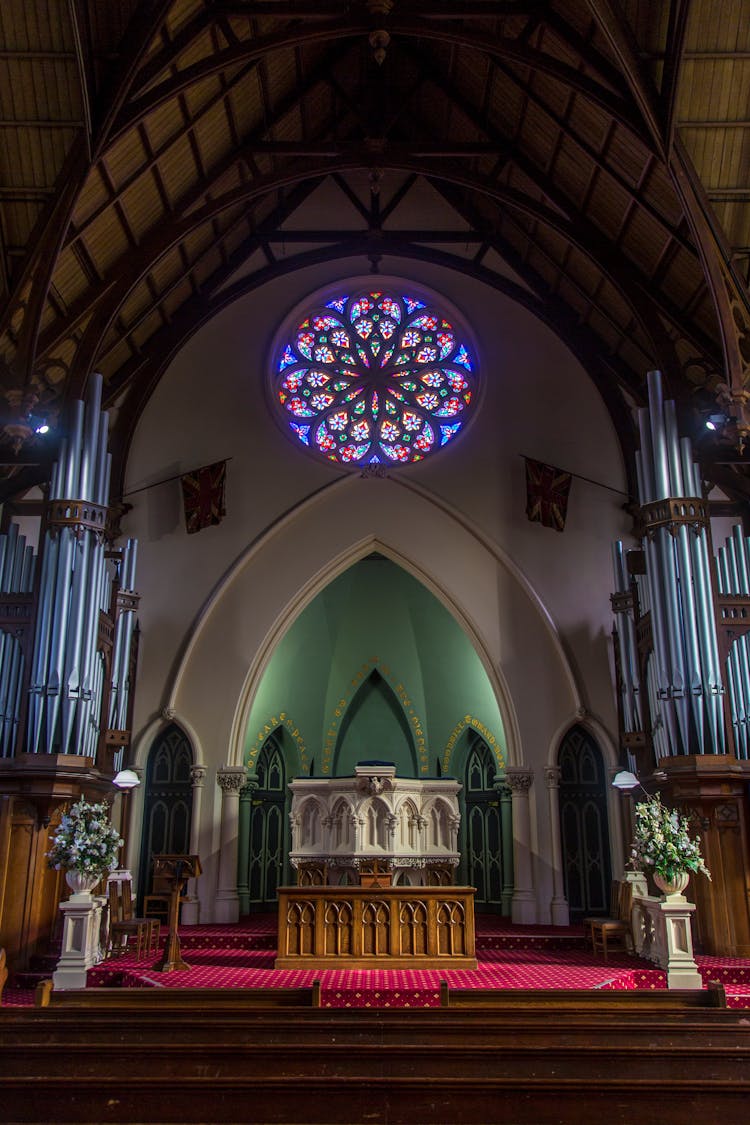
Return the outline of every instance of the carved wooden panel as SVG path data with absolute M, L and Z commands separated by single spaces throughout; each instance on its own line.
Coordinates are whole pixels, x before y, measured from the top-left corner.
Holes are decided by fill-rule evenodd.
M 279 888 L 278 945 L 277 968 L 409 968 L 476 968 L 474 921 L 474 887 L 416 887 L 404 886 L 383 888 L 314 886 Z

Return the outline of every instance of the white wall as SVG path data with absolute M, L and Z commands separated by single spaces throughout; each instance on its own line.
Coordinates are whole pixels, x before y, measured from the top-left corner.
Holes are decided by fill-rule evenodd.
M 512 762 L 536 770 L 532 797 L 540 921 L 548 917 L 550 884 L 547 798 L 542 771 L 561 728 L 583 707 L 613 735 L 616 726 L 609 656 L 610 542 L 628 531 L 618 494 L 574 479 L 564 534 L 526 521 L 523 453 L 624 490 L 624 472 L 611 422 L 589 378 L 566 348 L 530 314 L 485 285 L 436 266 L 388 262 L 392 274 L 432 288 L 454 303 L 474 329 L 484 387 L 477 418 L 453 444 L 423 463 L 391 472 L 389 480 L 365 479 L 314 459 L 279 429 L 269 413 L 264 388 L 271 337 L 289 307 L 320 286 L 361 274 L 360 260 L 297 272 L 237 301 L 187 342 L 161 381 L 139 423 L 128 462 L 126 491 L 227 457 L 227 516 L 220 526 L 186 536 L 177 481 L 134 495 L 125 530 L 140 539 L 138 585 L 142 594 L 140 663 L 134 727 L 139 756 L 145 757 L 162 708 L 171 705 L 199 742 L 209 769 L 203 807 L 213 855 L 205 856 L 203 920 L 209 920 L 211 879 L 215 879 L 217 836 L 208 819 L 218 815 L 219 793 L 213 781 L 216 767 L 239 758 L 243 725 L 260 673 L 286 623 L 331 577 L 377 542 L 431 587 L 465 625 L 497 687 Z

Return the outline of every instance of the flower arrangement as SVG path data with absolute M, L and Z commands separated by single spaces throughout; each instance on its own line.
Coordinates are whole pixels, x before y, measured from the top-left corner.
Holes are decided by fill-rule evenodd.
M 658 875 L 670 882 L 679 874 L 702 872 L 710 879 L 710 874 L 703 861 L 698 841 L 690 838 L 687 820 L 661 803 L 660 795 L 656 795 L 636 805 L 635 814 L 636 820 L 632 854 L 644 867 L 650 868 Z
M 77 871 L 87 876 L 99 876 L 117 866 L 118 851 L 123 842 L 118 832 L 110 823 L 108 806 L 104 803 L 96 804 L 89 803 L 81 797 L 62 818 L 51 848 L 46 854 L 49 866 L 57 869 L 64 868 Z

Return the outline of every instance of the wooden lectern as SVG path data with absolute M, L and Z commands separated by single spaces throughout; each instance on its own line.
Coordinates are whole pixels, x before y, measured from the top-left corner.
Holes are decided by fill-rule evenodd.
M 168 934 L 161 960 L 154 967 L 155 971 L 168 972 L 179 970 L 187 970 L 191 967 L 182 960 L 178 932 L 180 898 L 188 879 L 201 875 L 201 865 L 198 855 L 156 855 L 153 860 L 154 864 L 154 876 L 158 876 L 168 881 L 170 892 L 168 923 Z

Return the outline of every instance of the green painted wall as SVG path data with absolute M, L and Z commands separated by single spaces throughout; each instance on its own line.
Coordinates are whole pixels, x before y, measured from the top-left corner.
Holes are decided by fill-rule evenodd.
M 388 559 L 372 556 L 354 565 L 332 583 L 302 612 L 279 643 L 257 691 L 246 734 L 245 761 L 251 766 L 267 734 L 281 724 L 285 730 L 285 745 L 297 747 L 289 762 L 290 775 L 308 772 L 313 761 L 315 775 L 351 774 L 355 762 L 367 757 L 394 761 L 403 777 L 435 775 L 439 759 L 444 773 L 460 773 L 464 765 L 460 758 L 466 725 L 475 725 L 500 755 L 504 749 L 502 721 L 490 682 L 468 638 L 446 608 L 416 579 Z M 384 682 L 373 685 L 370 676 L 375 668 Z

